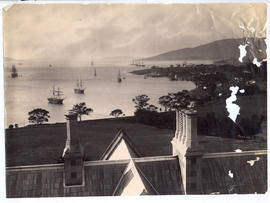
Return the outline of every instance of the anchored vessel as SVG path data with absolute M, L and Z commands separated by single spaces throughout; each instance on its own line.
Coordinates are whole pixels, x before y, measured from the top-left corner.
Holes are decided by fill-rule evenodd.
M 74 93 L 77 94 L 84 94 L 84 90 L 83 86 L 82 81 L 80 78 L 78 81 L 77 79 L 77 87 L 74 89 Z
M 12 65 L 11 76 L 13 78 L 19 77 L 18 76 L 17 70 L 15 66 L 16 65 Z
M 58 87 L 56 91 L 54 84 L 53 87 L 53 89 L 50 91 L 52 92 L 52 96 L 51 96 L 47 98 L 49 102 L 49 103 L 54 104 L 63 104 L 63 100 L 64 100 L 63 94 Z
M 117 77 L 117 80 L 120 84 L 122 81 L 120 71 L 120 69 Z

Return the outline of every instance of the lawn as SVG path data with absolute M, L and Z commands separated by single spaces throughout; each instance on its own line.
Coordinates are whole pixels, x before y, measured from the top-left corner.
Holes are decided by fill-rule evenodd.
M 98 160 L 107 147 L 115 136 L 119 128 L 123 129 L 131 139 L 139 152 L 144 156 L 170 155 L 172 153 L 170 140 L 171 141 L 174 135 L 174 131 L 167 129 L 159 129 L 155 127 L 143 125 L 135 122 L 133 117 L 127 117 L 127 118 L 93 120 L 91 120 L 80 122 L 78 131 L 82 144 L 84 148 L 87 160 Z M 58 163 L 64 149 L 66 137 L 66 123 L 60 123 L 56 124 L 50 124 L 35 126 L 31 126 L 14 129 L 6 129 L 6 162 L 7 166 L 14 166 L 38 164 Z

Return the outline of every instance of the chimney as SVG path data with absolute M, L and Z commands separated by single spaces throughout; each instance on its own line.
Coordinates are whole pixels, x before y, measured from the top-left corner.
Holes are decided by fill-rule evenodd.
M 185 111 L 186 129 L 186 137 L 185 141 L 186 147 L 195 150 L 197 146 L 197 111 L 195 110 L 190 109 Z
M 79 137 L 77 131 L 78 129 L 77 114 L 68 114 L 70 115 L 66 115 L 67 122 L 66 127 L 67 125 L 67 134 L 66 145 L 62 156 L 64 160 L 64 185 L 65 187 L 72 186 L 84 185 L 84 174 L 83 163 L 84 151 L 82 145 L 80 144 Z
M 173 150 L 173 155 L 177 155 L 179 159 L 179 162 L 181 170 L 182 181 L 184 188 L 186 194 L 201 194 L 201 158 L 203 154 L 199 147 L 197 137 L 197 111 L 191 108 L 186 110 L 177 110 L 176 113 L 177 117 L 176 130 L 175 136 L 171 142 Z

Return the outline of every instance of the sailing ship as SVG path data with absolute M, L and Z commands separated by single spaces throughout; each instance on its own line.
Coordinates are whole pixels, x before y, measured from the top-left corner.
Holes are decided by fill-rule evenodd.
M 138 67 L 145 67 L 143 60 L 144 59 L 136 59 L 138 60 L 133 60 L 131 64 L 132 65 L 134 65 Z
M 18 76 L 17 70 L 15 66 L 16 65 L 12 65 L 11 76 L 13 78 L 19 77 Z
M 145 67 L 144 62 L 145 61 L 141 60 L 141 64 L 140 65 L 141 67 Z
M 65 99 L 63 96 L 63 94 L 60 90 L 60 88 L 57 88 L 57 90 L 55 89 L 55 85 L 53 85 L 53 89 L 51 90 L 52 94 L 51 96 L 47 98 L 49 103 L 52 104 L 63 104 L 63 100 Z
M 94 76 L 97 76 L 96 69 L 95 67 L 94 72 Z
M 77 94 L 84 94 L 84 90 L 83 86 L 82 81 L 80 78 L 78 81 L 77 79 L 77 87 L 74 89 L 74 93 Z
M 118 75 L 117 79 L 118 83 L 121 83 L 122 81 L 120 71 L 120 69 Z
M 135 60 L 132 60 L 130 64 L 131 65 L 136 65 Z

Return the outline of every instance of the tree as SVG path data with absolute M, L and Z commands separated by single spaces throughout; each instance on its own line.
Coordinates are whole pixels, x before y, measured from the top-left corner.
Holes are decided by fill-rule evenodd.
M 157 107 L 154 105 L 151 104 L 147 106 L 146 109 L 147 110 L 151 112 L 157 112 L 158 107 Z
M 133 99 L 131 100 L 136 104 L 135 108 L 138 109 L 136 110 L 143 109 L 148 106 L 148 103 L 147 102 L 151 99 L 146 95 L 139 95 L 137 96 Z
M 116 118 L 120 116 L 122 114 L 123 114 L 122 110 L 120 109 L 117 109 L 113 110 L 110 114 L 110 116 L 114 116 Z
M 81 103 L 73 105 L 73 108 L 70 110 L 68 111 L 71 113 L 75 113 L 78 115 L 80 122 L 81 120 L 82 115 L 88 115 L 93 112 L 93 109 L 91 108 L 86 107 L 86 103 L 84 102 Z
M 32 123 L 37 124 L 41 124 L 45 122 L 48 122 L 50 117 L 49 114 L 49 112 L 47 110 L 39 108 L 33 110 L 29 112 L 28 113 L 29 117 L 28 118 L 29 122 Z
M 166 96 L 161 96 L 159 99 L 158 103 L 163 106 L 164 106 L 166 112 L 170 107 L 171 97 L 168 95 L 164 95 Z

